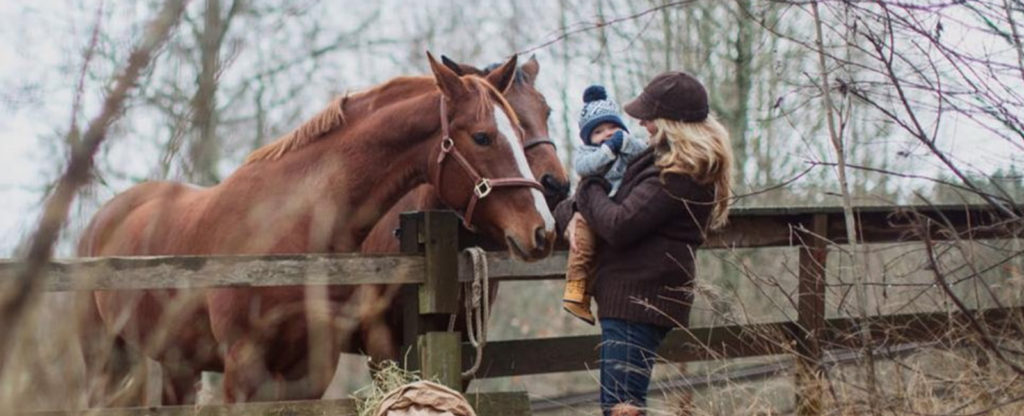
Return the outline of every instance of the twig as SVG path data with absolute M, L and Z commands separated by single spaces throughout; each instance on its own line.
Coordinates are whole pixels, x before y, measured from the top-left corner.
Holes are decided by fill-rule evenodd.
M 52 255 L 53 246 L 67 217 L 71 204 L 78 189 L 87 183 L 94 164 L 93 157 L 105 138 L 109 126 L 122 114 L 124 102 L 143 71 L 149 66 L 154 52 L 164 44 L 183 13 L 187 0 L 168 0 L 149 26 L 143 38 L 131 53 L 126 67 L 116 79 L 113 88 L 106 99 L 99 115 L 92 120 L 81 141 L 74 145 L 69 163 L 55 190 L 45 204 L 43 214 L 36 231 L 30 240 L 27 254 L 9 296 L 0 307 L 0 328 L 4 328 L 6 335 L 11 335 L 19 322 L 30 299 L 38 289 L 45 267 Z M 15 336 L 2 336 L 0 340 L 0 373 L 2 373 L 10 345 Z
M 527 49 L 515 52 L 518 55 L 528 54 L 547 47 L 559 42 L 567 39 L 571 36 L 577 34 L 603 28 L 606 26 L 636 19 L 651 13 L 665 9 L 680 6 L 686 4 L 694 3 L 696 0 L 684 0 L 664 4 L 626 16 L 604 21 L 600 21 L 588 26 L 581 27 L 570 31 L 565 31 L 558 36 L 545 42 Z
M 83 61 L 81 66 L 73 99 L 71 114 L 71 118 L 67 135 L 67 145 L 72 148 L 76 145 L 80 136 L 78 125 L 78 115 L 81 110 L 81 105 L 87 71 L 96 50 L 101 25 L 103 8 L 103 1 L 101 0 L 97 8 L 95 22 L 90 37 L 88 45 L 83 56 Z
M 831 98 L 831 90 L 825 55 L 818 52 L 818 63 L 821 80 L 821 90 L 825 108 L 825 114 L 829 135 L 838 161 L 837 172 L 842 198 L 848 243 L 850 247 L 854 284 L 854 290 L 857 306 L 857 310 L 861 318 L 866 320 L 868 316 L 867 309 L 867 293 L 860 267 L 863 255 L 858 244 L 856 222 L 854 217 L 852 200 L 846 173 L 846 152 L 844 148 L 842 127 L 837 128 L 834 114 L 837 110 Z M 871 397 L 876 397 L 878 389 L 874 356 L 870 349 L 871 341 L 871 335 L 866 327 L 858 331 L 865 350 L 865 356 L 867 363 L 868 384 L 867 388 Z M 825 51 L 822 29 L 822 20 L 817 2 L 810 5 L 814 17 L 817 51 Z M 870 401 L 871 414 L 880 414 L 875 402 Z
M 919 228 L 919 234 L 924 245 L 930 267 L 936 281 L 951 301 L 964 316 L 970 326 L 977 332 L 978 336 L 982 343 L 988 349 L 1001 361 L 1018 374 L 1024 375 L 1024 369 L 1005 357 L 1002 352 L 1002 349 L 997 346 L 988 333 L 978 320 L 974 317 L 971 311 L 952 290 L 940 268 L 933 249 L 933 243 L 931 239 L 930 226 L 929 221 L 925 221 Z

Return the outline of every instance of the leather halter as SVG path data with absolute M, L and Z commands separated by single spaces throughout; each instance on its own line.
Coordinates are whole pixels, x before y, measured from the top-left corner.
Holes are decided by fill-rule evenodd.
M 474 184 L 473 191 L 463 216 L 463 225 L 471 230 L 475 229 L 471 224 L 472 217 L 477 203 L 491 194 L 494 188 L 505 187 L 527 187 L 543 190 L 542 185 L 534 180 L 521 177 L 499 178 L 488 178 L 481 176 L 478 172 L 458 150 L 455 146 L 455 141 L 450 137 L 449 122 L 445 97 L 441 96 L 440 111 L 442 135 L 436 169 L 431 182 L 439 192 L 442 188 L 440 179 L 444 161 L 450 157 L 454 159 Z
M 525 142 L 523 146 L 524 150 L 527 150 L 533 147 L 544 144 L 548 144 L 557 149 L 557 147 L 554 141 L 548 138 L 536 138 Z

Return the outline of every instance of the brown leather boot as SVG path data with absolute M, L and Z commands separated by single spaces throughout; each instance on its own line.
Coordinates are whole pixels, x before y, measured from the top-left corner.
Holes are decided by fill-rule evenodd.
M 591 297 L 586 292 L 587 281 L 582 279 L 567 281 L 563 297 L 563 307 L 566 311 L 591 325 L 595 325 L 595 318 L 590 309 L 591 301 Z

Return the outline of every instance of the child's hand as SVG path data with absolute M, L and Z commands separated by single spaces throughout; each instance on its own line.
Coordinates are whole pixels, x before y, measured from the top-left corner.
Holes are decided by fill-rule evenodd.
M 618 154 L 620 151 L 623 144 L 625 134 L 623 130 L 618 130 L 607 140 L 603 143 L 606 145 L 615 153 Z

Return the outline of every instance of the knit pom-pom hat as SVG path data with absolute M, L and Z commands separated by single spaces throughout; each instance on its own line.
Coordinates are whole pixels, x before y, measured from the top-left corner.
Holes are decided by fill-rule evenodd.
M 583 97 L 584 104 L 580 114 L 579 121 L 580 137 L 585 144 L 591 145 L 590 136 L 594 128 L 603 123 L 609 122 L 617 125 L 628 133 L 628 129 L 625 125 L 619 114 L 619 107 L 615 101 L 607 96 L 606 90 L 602 85 L 590 85 L 584 92 Z

